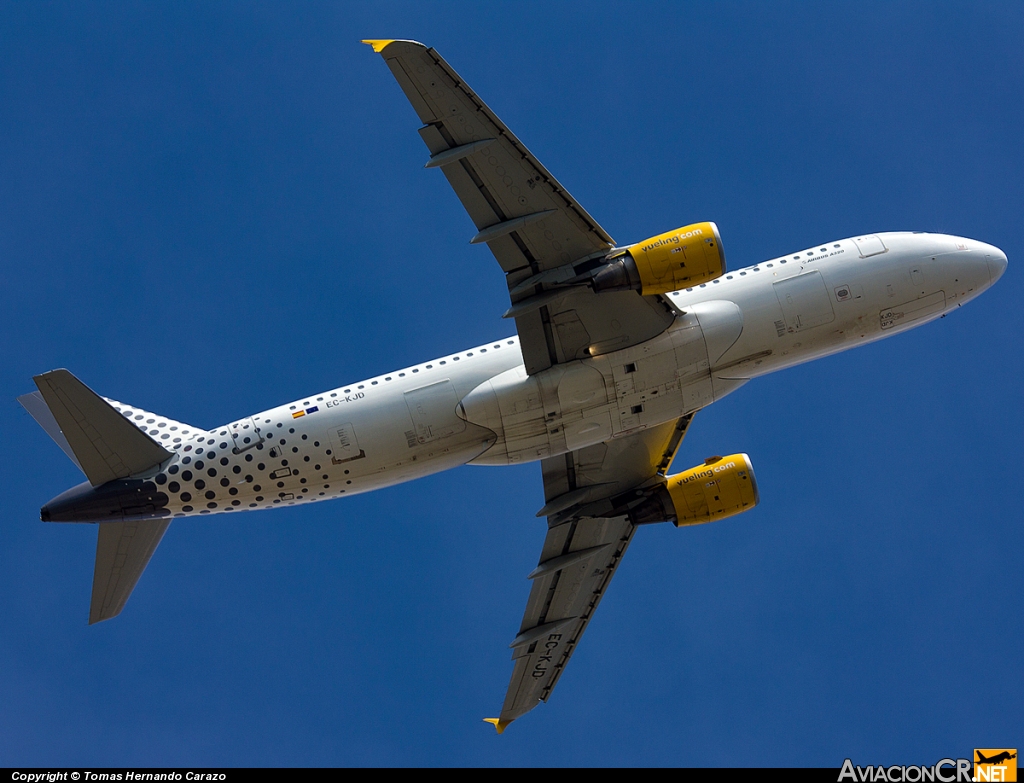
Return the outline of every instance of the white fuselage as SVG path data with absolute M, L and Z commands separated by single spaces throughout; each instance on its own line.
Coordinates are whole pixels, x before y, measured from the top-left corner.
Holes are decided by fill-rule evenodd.
M 710 404 L 752 378 L 891 335 L 941 316 L 987 289 L 1005 270 L 1006 255 L 988 244 L 947 235 L 894 233 L 831 242 L 729 273 L 711 282 L 665 296 L 679 312 L 673 324 L 662 334 L 642 344 L 561 365 L 527 376 L 517 338 L 505 338 L 476 348 L 298 400 L 208 432 L 185 427 L 118 403 L 118 410 L 174 449 L 174 457 L 153 474 L 174 516 L 289 505 L 369 491 L 465 464 L 506 464 L 543 459 L 673 420 Z

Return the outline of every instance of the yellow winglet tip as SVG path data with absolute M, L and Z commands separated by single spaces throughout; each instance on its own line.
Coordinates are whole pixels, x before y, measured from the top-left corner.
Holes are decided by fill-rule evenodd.
M 370 45 L 375 53 L 379 53 L 390 44 L 394 42 L 396 39 L 365 39 L 360 42 Z
M 512 721 L 508 720 L 502 720 L 498 718 L 486 718 L 482 721 L 493 724 L 498 734 L 502 734 L 505 729 Z

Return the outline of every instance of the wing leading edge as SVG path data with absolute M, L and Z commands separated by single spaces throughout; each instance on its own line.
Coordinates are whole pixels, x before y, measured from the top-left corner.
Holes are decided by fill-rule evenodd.
M 532 585 L 519 632 L 511 644 L 514 668 L 500 717 L 487 720 L 499 731 L 549 697 L 589 623 L 631 541 L 636 528 L 626 516 L 603 518 L 582 516 L 575 511 L 581 505 L 621 494 L 665 474 L 692 420 L 692 414 L 679 420 L 624 438 L 542 461 L 546 508 L 558 508 L 547 517 L 549 526 L 537 568 L 529 574 Z
M 641 343 L 661 333 L 673 322 L 676 312 L 661 296 L 642 296 L 634 290 L 596 294 L 588 287 L 545 289 L 546 272 L 554 281 L 567 265 L 602 256 L 615 246 L 611 237 L 561 185 L 435 50 L 412 40 L 366 40 L 385 61 L 423 124 L 419 132 L 430 153 L 425 168 L 440 168 L 476 227 L 471 244 L 487 244 L 505 274 L 516 324 L 527 373 L 532 374 L 558 364 Z M 667 470 L 691 421 L 691 416 L 626 437 L 542 461 L 546 503 L 539 516 L 548 516 L 548 528 L 538 566 L 529 576 L 533 583 L 519 632 L 512 642 L 513 672 L 500 717 L 487 719 L 500 733 L 512 721 L 548 699 L 594 613 L 636 531 L 627 516 L 608 517 L 582 516 L 593 504 L 654 481 Z
M 633 290 L 596 294 L 588 287 L 546 289 L 542 281 L 526 283 L 539 274 L 608 252 L 615 244 L 610 236 L 545 168 L 435 50 L 413 41 L 366 40 L 384 59 L 423 124 L 419 132 L 431 155 L 425 167 L 441 169 L 478 230 L 470 242 L 487 244 L 506 276 L 527 371 L 532 374 L 553 365 L 587 357 L 592 351 L 624 348 L 650 339 L 665 330 L 675 317 L 672 308 L 659 296 L 644 297 Z

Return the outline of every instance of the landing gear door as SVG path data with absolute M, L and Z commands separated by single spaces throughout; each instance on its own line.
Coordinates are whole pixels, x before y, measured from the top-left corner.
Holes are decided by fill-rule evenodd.
M 236 454 L 241 453 L 265 441 L 258 427 L 253 419 L 250 417 L 238 421 L 230 425 L 229 427 L 234 444 L 233 452 Z

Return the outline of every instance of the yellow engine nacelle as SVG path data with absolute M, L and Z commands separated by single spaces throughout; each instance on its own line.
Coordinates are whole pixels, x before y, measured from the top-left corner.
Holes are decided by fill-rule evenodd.
M 710 281 L 726 273 L 725 258 L 717 226 L 712 222 L 704 222 L 682 227 L 616 251 L 606 257 L 604 265 L 592 271 L 591 284 L 595 291 L 637 290 L 644 295 L 666 293 Z
M 736 454 L 725 457 L 711 457 L 704 464 L 665 478 L 664 483 L 647 499 L 631 511 L 630 518 L 636 525 L 670 520 L 677 526 L 700 524 L 730 517 L 750 509 L 759 503 L 759 495 L 751 463 L 747 454 Z

